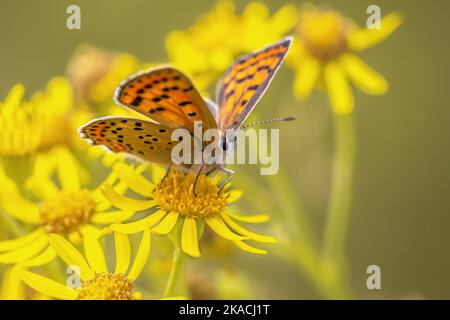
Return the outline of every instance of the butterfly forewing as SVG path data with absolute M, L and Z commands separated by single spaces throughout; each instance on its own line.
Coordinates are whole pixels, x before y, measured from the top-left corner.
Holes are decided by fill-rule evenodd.
M 171 134 L 174 129 L 167 126 L 137 119 L 118 117 L 104 117 L 92 121 L 80 128 L 80 132 L 83 138 L 88 139 L 94 144 L 106 146 L 110 150 L 117 153 L 124 152 L 155 163 L 168 164 L 171 160 L 171 151 L 176 142 L 171 141 Z
M 115 98 L 117 102 L 148 117 L 157 122 L 172 128 L 186 128 L 192 132 L 194 125 L 194 121 L 202 121 L 204 129 L 214 128 L 218 127 L 206 104 L 188 77 L 176 69 L 169 67 L 164 67 L 135 75 L 121 84 L 116 91 Z
M 219 110 L 217 118 L 218 126 L 222 131 L 228 128 L 235 129 L 239 128 L 264 93 L 279 67 L 283 62 L 290 45 L 292 38 L 289 37 L 282 40 L 257 52 L 242 57 L 229 68 L 219 83 L 218 83 L 216 95 Z
M 291 43 L 291 38 L 286 38 L 281 41 L 240 59 L 230 67 L 217 86 L 217 106 L 211 102 L 206 103 L 195 88 L 189 78 L 179 71 L 170 67 L 165 67 L 138 74 L 123 82 L 116 90 L 115 98 L 118 103 L 142 114 L 156 122 L 151 122 L 137 119 L 120 117 L 107 117 L 94 120 L 79 129 L 83 137 L 90 140 L 93 144 L 102 145 L 114 152 L 124 152 L 152 162 L 166 164 L 170 163 L 172 150 L 178 141 L 171 141 L 172 132 L 178 128 L 185 128 L 192 133 L 194 129 L 194 121 L 202 121 L 204 130 L 218 127 L 222 130 L 229 129 L 238 129 L 249 114 L 265 91 L 284 59 Z

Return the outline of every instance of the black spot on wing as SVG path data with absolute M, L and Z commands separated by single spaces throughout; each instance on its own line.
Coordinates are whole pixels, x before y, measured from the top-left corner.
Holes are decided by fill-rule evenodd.
M 137 107 L 139 106 L 142 101 L 142 98 L 138 96 L 138 97 L 135 98 L 131 103 L 132 106 Z

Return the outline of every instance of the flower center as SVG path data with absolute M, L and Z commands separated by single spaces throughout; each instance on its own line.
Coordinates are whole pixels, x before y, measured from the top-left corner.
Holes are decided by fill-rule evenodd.
M 134 300 L 134 295 L 133 290 L 134 286 L 134 282 L 121 274 L 101 273 L 97 273 L 91 280 L 83 281 L 80 288 L 78 290 L 78 299 L 83 300 Z
M 219 188 L 212 178 L 202 175 L 199 176 L 195 189 L 196 197 L 193 192 L 196 175 L 192 173 L 188 174 L 184 174 L 177 171 L 173 170 L 170 175 L 165 178 L 155 189 L 153 192 L 154 199 L 162 210 L 179 212 L 182 217 L 194 217 L 198 218 L 220 214 L 226 205 L 229 194 L 223 191 L 218 195 Z
M 77 230 L 82 225 L 88 222 L 95 211 L 95 202 L 88 190 L 82 190 L 74 192 L 61 192 L 44 203 L 41 209 L 41 219 L 46 228 L 49 233 L 60 233 L 58 234 L 68 233 Z
M 298 33 L 300 38 L 303 42 L 307 51 L 318 59 L 323 60 L 330 60 L 336 58 L 347 49 L 346 34 L 347 36 L 348 25 L 344 18 L 341 15 L 334 11 L 328 10 L 308 10 L 302 14 L 298 28 Z

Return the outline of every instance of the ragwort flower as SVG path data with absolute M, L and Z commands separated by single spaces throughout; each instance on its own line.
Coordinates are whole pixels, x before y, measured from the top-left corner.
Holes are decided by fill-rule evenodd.
M 24 99 L 25 90 L 23 85 L 18 84 L 13 87 L 4 101 L 0 103 L 0 161 L 7 174 L 15 178 L 19 185 L 23 184 L 23 178 L 28 174 L 32 167 L 37 155 L 47 158 L 42 162 L 55 163 L 58 154 L 57 150 L 62 150 L 76 162 L 75 157 L 69 153 L 80 139 L 75 130 L 78 124 L 74 120 L 81 113 L 74 109 L 72 90 L 69 82 L 64 77 L 55 77 L 50 80 L 45 90 L 33 94 L 30 99 Z M 78 164 L 79 171 L 83 170 L 80 164 Z M 22 163 L 26 165 L 20 167 Z
M 354 104 L 352 91 L 349 80 L 364 93 L 375 95 L 382 95 L 388 90 L 388 84 L 384 77 L 371 68 L 357 56 L 357 53 L 382 41 L 394 32 L 401 23 L 402 19 L 398 13 L 387 14 L 381 21 L 381 29 L 371 29 L 359 27 L 349 19 L 338 12 L 330 9 L 320 9 L 310 5 L 305 7 L 301 12 L 295 34 L 295 40 L 288 60 L 296 72 L 296 78 L 294 84 L 294 93 L 300 99 L 306 99 L 317 85 L 324 85 L 329 95 L 333 111 L 338 114 L 347 114 L 353 110 Z
M 194 173 L 182 173 L 174 169 L 164 178 L 164 170 L 160 169 L 160 175 L 157 169 L 153 169 L 155 183 L 150 182 L 134 170 L 121 163 L 117 163 L 112 168 L 127 186 L 146 199 L 133 199 L 119 194 L 106 184 L 103 189 L 104 195 L 115 207 L 124 210 L 138 211 L 153 208 L 157 209 L 157 211 L 142 219 L 130 223 L 110 225 L 112 230 L 129 234 L 141 232 L 143 228 L 150 226 L 152 232 L 163 235 L 168 234 L 174 229 L 178 229 L 180 235 L 174 237 L 183 251 L 187 254 L 196 257 L 200 257 L 200 252 L 198 242 L 204 223 L 218 235 L 223 238 L 230 241 L 239 248 L 245 251 L 256 254 L 266 254 L 267 251 L 250 246 L 243 240 L 251 240 L 261 243 L 276 243 L 275 238 L 254 233 L 241 226 L 238 222 L 259 223 L 269 220 L 267 215 L 243 216 L 231 212 L 228 205 L 236 200 L 241 196 L 241 192 L 234 190 L 229 191 L 225 188 L 220 194 L 217 184 L 218 180 L 200 174 L 196 187 L 196 196 L 194 196 L 193 189 L 196 177 Z
M 142 239 L 131 267 L 130 268 L 131 254 L 131 245 L 127 235 L 114 232 L 116 262 L 114 272 L 109 272 L 107 268 L 105 253 L 98 239 L 90 237 L 84 242 L 85 257 L 69 242 L 64 238 L 55 234 L 48 235 L 51 247 L 64 262 L 75 271 L 75 266 L 79 271 L 80 282 L 78 286 L 74 283 L 73 287 L 67 286 L 45 277 L 26 270 L 20 272 L 21 279 L 29 286 L 35 290 L 50 297 L 67 300 L 128 300 L 141 299 L 141 293 L 133 291 L 135 281 L 145 266 L 150 255 L 151 241 L 150 230 L 146 229 L 143 234 Z
M 271 15 L 266 5 L 260 2 L 253 2 L 247 5 L 241 15 L 236 14 L 233 1 L 221 0 L 216 5 L 211 12 L 205 15 L 199 16 L 195 24 L 185 30 L 177 30 L 170 33 L 166 40 L 166 46 L 170 62 L 191 76 L 200 90 L 204 90 L 228 68 L 238 56 L 258 49 L 281 38 L 294 27 L 296 19 L 296 11 L 294 6 L 286 5 Z
M 79 243 L 88 235 L 99 237 L 103 235 L 106 231 L 97 227 L 129 219 L 135 213 L 130 211 L 107 211 L 112 207 L 104 198 L 98 188 L 94 190 L 83 187 L 77 166 L 68 153 L 59 151 L 57 162 L 64 163 L 64 167 L 59 166 L 58 175 L 59 185 L 58 187 L 47 172 L 52 170 L 53 164 L 48 162 L 46 158 L 37 158 L 36 165 L 39 169 L 27 182 L 29 188 L 40 201 L 33 202 L 23 197 L 14 182 L 3 175 L 0 183 L 8 186 L 7 192 L 0 194 L 0 205 L 4 212 L 11 217 L 26 224 L 36 226 L 36 228 L 22 236 L 15 239 L 0 241 L 0 263 L 9 264 L 23 263 L 27 265 L 42 265 L 53 259 L 55 255 L 54 251 L 48 246 L 49 234 L 54 233 L 66 236 L 74 243 Z M 108 185 L 115 184 L 117 177 L 113 172 L 104 180 Z M 114 188 L 119 193 L 125 192 L 126 188 L 123 183 L 117 183 Z

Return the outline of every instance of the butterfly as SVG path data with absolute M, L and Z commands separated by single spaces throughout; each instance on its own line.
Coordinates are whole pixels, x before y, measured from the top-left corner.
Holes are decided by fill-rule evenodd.
M 119 153 L 123 152 L 147 161 L 169 165 L 168 173 L 172 164 L 171 153 L 173 147 L 180 142 L 170 140 L 174 129 L 184 128 L 193 133 L 195 121 L 201 121 L 203 129 L 218 129 L 222 134 L 218 145 L 225 151 L 233 150 L 234 137 L 224 132 L 237 132 L 262 96 L 285 58 L 292 41 L 292 37 L 287 37 L 262 49 L 241 57 L 227 70 L 216 86 L 216 103 L 202 97 L 190 79 L 180 71 L 172 67 L 162 67 L 136 74 L 120 84 L 115 93 L 115 101 L 123 106 L 146 116 L 150 121 L 126 117 L 103 117 L 90 121 L 79 129 L 82 138 L 89 140 L 93 145 L 101 145 L 114 152 Z M 205 175 L 220 169 L 229 175 L 223 186 L 230 180 L 234 173 L 232 170 L 225 168 L 223 163 L 213 164 L 201 165 L 197 177 L 205 168 Z M 187 168 L 193 170 L 194 165 L 186 165 Z

